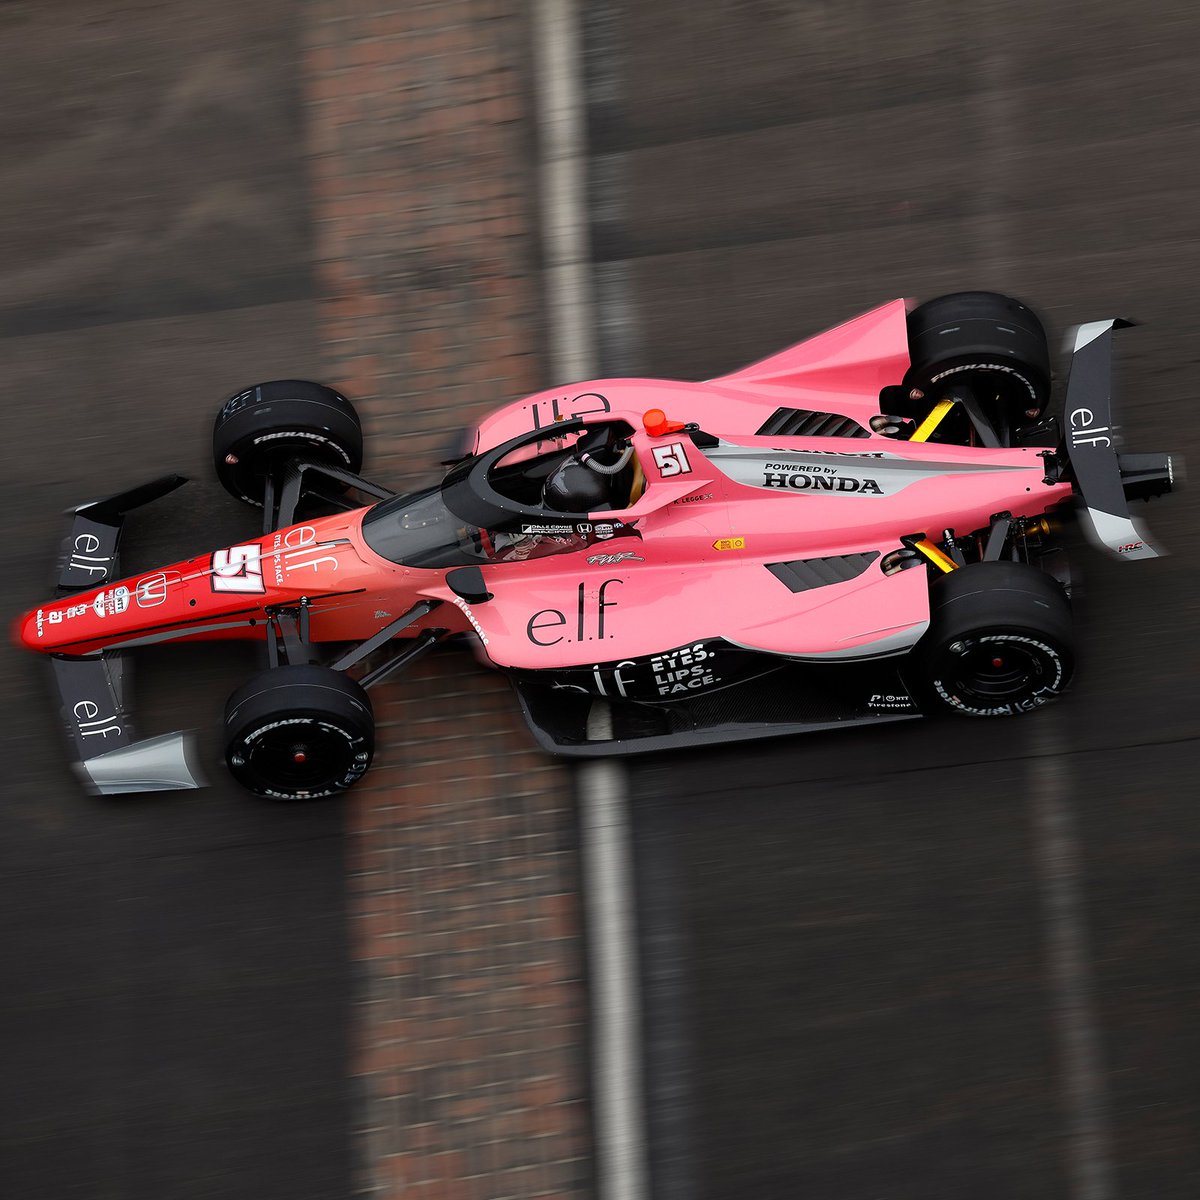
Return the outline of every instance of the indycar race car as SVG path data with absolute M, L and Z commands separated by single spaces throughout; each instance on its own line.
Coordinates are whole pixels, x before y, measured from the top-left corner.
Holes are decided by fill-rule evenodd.
M 183 734 L 135 741 L 122 692 L 128 651 L 165 642 L 241 638 L 262 647 L 267 666 L 232 694 L 225 712 L 226 759 L 233 776 L 254 793 L 285 800 L 328 795 L 350 786 L 369 769 L 375 741 L 369 690 L 448 637 L 469 638 L 480 660 L 507 673 L 536 739 L 548 751 L 579 755 L 623 753 L 908 719 L 937 712 L 992 718 L 1033 711 L 1063 693 L 1073 675 L 1070 576 L 1059 530 L 1071 510 L 1096 540 L 1123 560 L 1156 556 L 1127 503 L 1170 491 L 1178 466 L 1168 454 L 1122 454 L 1110 405 L 1112 332 L 1127 322 L 1104 320 L 1077 329 L 1061 427 L 1045 413 L 1052 378 L 1044 328 L 1026 305 L 992 293 L 954 293 L 914 308 L 899 299 L 732 374 L 698 384 L 625 378 L 590 382 L 508 403 L 471 430 L 438 487 L 402 496 L 361 477 L 362 432 L 349 400 L 311 381 L 272 381 L 236 393 L 216 415 L 215 471 L 230 494 L 263 510 L 261 534 L 134 577 L 118 578 L 122 515 L 185 482 L 174 475 L 77 509 L 65 543 L 57 596 L 18 621 L 19 641 L 51 659 L 65 721 L 86 781 L 102 794 L 195 786 Z

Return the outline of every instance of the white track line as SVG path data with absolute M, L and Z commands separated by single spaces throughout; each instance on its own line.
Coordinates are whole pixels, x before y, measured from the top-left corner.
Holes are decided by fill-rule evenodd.
M 1071 1200 L 1115 1200 L 1117 1193 L 1110 1149 L 1111 1138 L 1106 1081 L 1093 1002 L 1093 990 L 1087 942 L 1079 842 L 1070 803 L 1071 771 L 1057 727 L 1058 713 L 1042 713 L 1033 720 L 1035 757 L 1030 762 L 1030 814 L 1047 939 L 1047 962 L 1066 1122 L 1066 1149 Z
M 600 1200 L 645 1200 L 648 1195 L 641 1067 L 641 1020 L 627 791 L 622 767 L 614 761 L 598 760 L 585 763 L 578 771 L 585 906 L 591 991 L 592 1085 L 597 1183 Z M 552 372 L 556 383 L 586 379 L 597 373 L 588 218 L 584 68 L 575 0 L 535 0 L 532 12 L 541 167 L 540 178 L 547 312 Z M 591 738 L 605 738 L 611 733 L 611 718 L 606 708 L 598 705 L 588 731 Z
M 596 371 L 587 198 L 587 164 L 583 72 L 578 17 L 574 0 L 535 0 L 533 15 L 537 111 L 539 131 L 541 212 L 551 364 L 555 384 L 590 378 Z
M 1028 807 L 1043 916 L 1048 987 L 1061 1079 L 1061 1101 L 1065 1124 L 1065 1148 L 1071 1200 L 1117 1200 L 1116 1177 L 1112 1164 L 1108 1093 L 1094 1008 L 1085 916 L 1082 858 L 1072 805 L 1070 765 L 1063 756 L 1069 748 L 1061 714 L 1052 709 L 1030 719 L 1034 756 L 1028 764 Z M 1008 20 L 999 8 L 988 15 L 984 41 L 989 46 L 979 71 L 976 206 L 980 227 L 976 258 L 981 280 L 976 286 L 1024 294 L 1024 283 L 1017 270 L 1018 252 L 1013 204 L 1025 181 L 1020 176 L 1020 141 L 1024 125 L 1014 89 Z

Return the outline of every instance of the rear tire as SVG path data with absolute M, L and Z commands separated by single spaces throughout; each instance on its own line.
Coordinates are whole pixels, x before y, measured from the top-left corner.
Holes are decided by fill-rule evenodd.
M 369 769 L 374 749 L 374 716 L 368 695 L 356 681 L 341 673 L 322 666 L 286 665 L 257 674 L 230 696 L 225 712 L 226 758 L 232 776 L 253 793 L 278 800 L 303 800 L 329 796 L 348 788 Z
M 1061 586 L 1053 578 L 1026 563 L 988 562 L 967 565 L 940 577 L 932 584 L 930 628 L 913 653 L 914 684 L 929 708 L 971 716 L 1009 716 L 1034 710 L 1054 700 L 1067 688 L 1074 670 L 1073 633 L 1070 607 Z
M 363 437 L 359 418 L 351 402 L 333 389 L 314 382 L 298 380 L 276 380 L 257 385 L 229 397 L 217 415 L 213 437 L 214 466 L 221 483 L 236 499 L 261 507 L 266 479 L 279 472 L 289 460 L 298 458 L 339 467 L 358 474 L 363 459 Z
M 1038 316 L 1019 300 L 990 292 L 963 292 L 943 296 L 918 306 L 908 317 L 908 337 L 911 366 L 903 381 L 912 409 L 903 415 L 924 416 L 952 385 L 963 384 L 970 388 L 997 429 L 1004 444 L 1012 444 L 1012 431 L 1039 418 L 1050 396 L 1051 369 L 1046 334 Z M 933 440 L 966 441 L 966 415 L 957 427 L 948 422 Z M 913 390 L 923 395 L 912 399 Z

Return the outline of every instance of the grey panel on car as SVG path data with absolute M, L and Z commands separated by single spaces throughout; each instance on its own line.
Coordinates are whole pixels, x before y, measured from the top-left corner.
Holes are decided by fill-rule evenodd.
M 795 593 L 850 580 L 862 574 L 879 556 L 879 551 L 864 553 L 767 564 L 767 569 Z
M 864 438 L 869 436 L 869 431 L 850 418 L 841 415 L 794 408 L 781 407 L 777 409 L 757 431 L 758 435 L 841 437 Z

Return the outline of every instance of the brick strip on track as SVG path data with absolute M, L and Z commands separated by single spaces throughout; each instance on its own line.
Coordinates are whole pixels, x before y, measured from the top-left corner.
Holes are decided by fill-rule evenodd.
M 376 1196 L 582 1196 L 591 1191 L 576 834 L 567 770 L 533 749 L 505 683 L 464 654 L 446 651 L 381 690 L 376 701 L 383 751 L 372 776 L 348 798 L 351 939 L 360 974 L 354 1063 L 366 1136 L 359 1143 L 363 1187 Z M 368 431 L 368 469 L 396 488 L 423 485 L 456 431 L 499 403 L 543 384 L 532 121 L 524 8 L 517 3 L 392 5 L 319 0 L 310 7 L 304 67 L 315 231 L 328 373 L 358 404 Z

